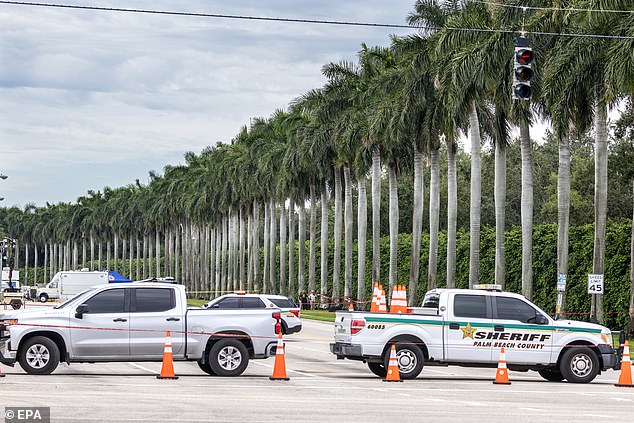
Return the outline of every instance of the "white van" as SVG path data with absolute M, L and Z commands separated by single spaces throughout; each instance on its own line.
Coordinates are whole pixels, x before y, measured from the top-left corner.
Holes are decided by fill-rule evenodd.
M 105 284 L 109 283 L 108 271 L 59 271 L 44 288 L 38 289 L 37 296 L 40 302 L 44 303 L 51 299 L 57 299 L 64 300 L 87 289 L 96 285 Z

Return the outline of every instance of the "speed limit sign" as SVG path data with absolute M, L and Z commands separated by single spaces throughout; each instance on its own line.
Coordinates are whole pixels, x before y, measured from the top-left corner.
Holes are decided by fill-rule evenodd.
M 604 294 L 604 274 L 588 274 L 588 294 L 600 294 L 600 295 Z

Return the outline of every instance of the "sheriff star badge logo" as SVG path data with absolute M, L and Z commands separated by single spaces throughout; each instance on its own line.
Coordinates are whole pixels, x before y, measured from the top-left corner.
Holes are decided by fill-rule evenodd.
M 473 336 L 477 329 L 478 328 L 472 328 L 469 322 L 463 329 L 462 327 L 460 328 L 463 333 L 463 339 L 469 337 L 473 339 L 474 339 L 474 336 Z

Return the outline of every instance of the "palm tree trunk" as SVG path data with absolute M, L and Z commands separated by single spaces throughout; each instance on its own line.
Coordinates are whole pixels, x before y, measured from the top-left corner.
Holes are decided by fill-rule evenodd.
M 155 247 L 156 255 L 155 253 L 156 261 L 156 274 L 155 272 L 156 277 L 161 277 L 161 251 L 160 244 L 161 246 L 160 238 L 159 229 L 155 227 Z
M 430 235 L 429 248 L 428 271 L 428 285 L 427 289 L 433 289 L 437 287 L 437 261 L 438 253 L 439 231 L 440 191 L 440 174 L 439 149 L 432 147 L 430 152 L 431 162 L 430 189 L 430 204 L 429 209 Z
M 380 153 L 378 150 L 373 153 L 372 160 L 372 231 L 373 249 L 372 272 L 372 282 L 380 282 L 380 223 L 381 171 Z
M 245 228 L 244 211 L 242 207 L 240 207 L 239 216 L 239 278 L 240 284 L 239 289 L 244 291 L 246 282 L 245 275 L 245 252 L 246 254 L 245 245 Z
M 630 317 L 627 323 L 627 332 L 630 337 L 634 336 L 634 212 L 632 215 L 632 239 L 630 249 Z M 632 179 L 632 197 L 634 200 L 634 179 Z M 631 209 L 634 210 L 634 207 Z
M 305 253 L 306 251 L 305 246 L 306 242 L 305 207 L 304 205 L 305 201 L 305 193 L 302 191 L 301 199 L 298 208 L 298 273 L 297 271 L 298 279 L 298 292 L 305 292 L 306 287 L 305 280 Z
M 352 294 L 352 251 L 353 233 L 352 235 L 353 225 L 352 196 L 352 183 L 350 170 L 350 166 L 344 166 L 344 192 L 345 196 L 344 209 L 344 219 L 345 223 L 344 228 L 344 238 L 345 242 L 344 255 L 345 259 L 344 272 L 344 301 L 350 301 Z
M 294 220 L 295 210 L 294 211 L 295 205 L 292 199 L 289 204 L 288 225 L 288 291 L 288 296 L 296 298 L 295 291 L 295 265 L 294 261 L 295 257 L 295 224 Z
M 94 259 L 95 261 L 94 248 L 95 245 L 94 236 L 91 230 L 90 235 L 90 270 L 93 271 L 94 269 Z
M 521 218 L 522 230 L 522 294 L 530 300 L 532 298 L 533 286 L 532 251 L 533 223 L 533 193 L 532 160 L 532 142 L 530 138 L 529 127 L 525 121 L 520 124 L 520 135 L 522 170 Z
M 366 268 L 366 252 L 367 230 L 367 203 L 366 180 L 366 176 L 361 176 L 357 178 L 358 196 L 357 218 L 358 226 L 357 242 L 358 248 L 358 258 L 357 299 L 363 308 L 366 296 L 365 278 Z
M 140 240 L 138 235 L 136 235 L 135 238 L 136 244 L 135 248 L 136 258 L 135 265 L 136 269 L 136 280 L 140 280 L 141 278 L 140 268 L 141 254 L 140 255 L 141 245 Z M 177 278 L 178 280 L 178 275 Z
M 114 271 L 118 271 L 119 251 L 119 238 L 118 233 L 115 232 L 114 235 L 114 266 L 113 264 Z
M 82 235 L 82 269 L 85 268 L 86 268 L 86 259 L 87 251 L 86 240 L 85 235 Z
M 111 265 L 110 267 L 111 261 L 111 242 L 109 236 L 106 242 L 106 268 L 107 270 L 111 269 Z
M 334 249 L 333 266 L 332 293 L 331 297 L 333 306 L 339 304 L 340 300 L 340 277 L 341 255 L 342 227 L 343 223 L 342 208 L 342 192 L 341 173 L 340 168 L 334 168 L 335 198 L 334 234 Z
M 416 144 L 414 145 L 414 181 L 412 231 L 412 242 L 410 262 L 409 288 L 408 303 L 411 306 L 415 304 L 416 300 L 417 285 L 419 277 L 420 267 L 420 252 L 422 233 L 422 225 L 424 201 L 424 184 L 423 155 Z
M 254 273 L 253 278 L 254 284 L 253 289 L 254 287 L 255 292 L 260 292 L 261 287 L 260 266 L 260 229 L 259 220 L 260 206 L 258 202 L 254 199 L 253 206 L 253 222 L 254 226 L 253 235 L 253 267 Z
M 216 238 L 215 265 L 215 274 L 214 293 L 214 297 L 218 297 L 220 295 L 221 287 L 221 266 L 222 244 L 222 225 L 221 218 L 218 218 L 216 222 L 215 231 Z
M 39 253 L 38 246 L 37 242 L 34 242 L 34 283 L 33 285 L 37 287 L 38 281 L 38 271 Z
M 122 238 L 122 259 L 121 270 L 122 274 L 130 279 L 130 275 L 126 275 L 126 271 L 127 265 L 126 267 L 127 253 L 127 242 L 125 238 Z
M 390 163 L 388 174 L 389 180 L 389 205 L 390 203 L 389 216 L 390 244 L 389 279 L 389 292 L 391 292 L 393 287 L 397 282 L 398 238 L 399 213 L 398 204 L 398 199 L 397 180 L 395 163 Z
M 469 136 L 471 144 L 471 176 L 470 199 L 470 250 L 469 273 L 469 286 L 471 287 L 478 283 L 479 273 L 480 237 L 481 213 L 481 141 L 479 123 L 475 102 L 473 101 L 470 108 L 469 121 Z
M 247 256 L 247 290 L 252 293 L 253 287 L 253 272 L 254 268 L 253 251 L 254 232 L 255 232 L 254 228 L 253 215 L 250 211 L 247 215 L 247 238 L 246 242 Z
M 287 237 L 286 210 L 284 202 L 280 203 L 280 213 L 279 234 L 280 238 L 279 247 L 280 248 L 279 255 L 280 262 L 279 283 L 279 291 L 278 291 L 280 295 L 285 295 L 287 282 L 286 277 L 286 259 L 287 251 L 286 247 Z
M 270 235 L 269 240 L 270 244 L 269 249 L 269 292 L 273 293 L 276 292 L 276 216 L 275 203 L 272 197 L 269 204 L 270 210 Z
M 505 258 L 504 245 L 505 223 L 506 187 L 506 150 L 505 145 L 501 142 L 497 142 L 495 146 L 495 175 L 494 186 L 495 208 L 496 232 L 495 276 L 495 284 L 500 284 L 504 289 L 505 283 Z
M 234 225 L 234 219 L 233 212 L 231 212 L 228 219 L 228 232 L 227 245 L 228 253 L 227 272 L 228 276 L 227 287 L 227 291 L 235 290 L 234 265 L 234 242 L 235 238 L 234 234 L 235 230 Z
M 264 230 L 263 239 L 263 280 L 262 293 L 268 293 L 269 278 L 270 244 L 270 210 L 269 206 L 265 201 L 264 206 L 264 211 L 263 232 Z
M 315 185 L 311 183 L 309 186 L 310 196 L 310 207 L 309 240 L 310 244 L 309 255 L 308 280 L 308 291 L 312 293 L 315 289 L 315 277 L 316 255 L 316 227 L 317 205 Z
M 223 217 L 222 228 L 222 241 L 221 264 L 222 273 L 221 276 L 221 290 L 220 294 L 222 295 L 226 293 L 228 288 L 228 276 L 227 259 L 228 245 L 228 241 L 229 225 L 228 218 L 226 215 Z
M 456 264 L 456 238 L 457 216 L 457 186 L 456 163 L 456 152 L 457 146 L 454 140 L 447 140 L 447 178 L 448 182 L 447 219 L 447 288 L 455 288 Z
M 28 281 L 29 259 L 29 243 L 25 241 L 25 262 L 24 267 L 23 284 L 25 285 L 29 285 Z
M 75 270 L 79 269 L 78 268 L 78 261 L 79 255 L 78 244 L 76 240 L 73 240 L 73 264 L 72 268 Z
M 607 105 L 599 103 L 596 108 L 596 113 L 595 117 L 596 121 L 595 154 L 595 195 L 594 199 L 595 205 L 594 248 L 593 261 L 593 274 L 604 274 L 606 225 L 607 211 L 607 193 L 608 189 L 607 182 L 608 158 L 607 149 L 608 134 L 607 133 Z M 603 306 L 603 295 L 598 295 L 594 294 L 593 306 L 591 310 L 597 321 L 602 324 L 604 323 Z
M 320 271 L 320 295 L 319 302 L 322 303 L 327 296 L 328 261 L 328 228 L 329 224 L 328 217 L 328 198 L 327 183 L 325 185 L 321 195 L 321 224 L 320 247 L 320 264 L 321 262 Z
M 557 274 L 567 275 L 568 271 L 569 239 L 570 194 L 570 166 L 571 162 L 570 147 L 570 139 L 568 134 L 564 134 L 559 140 L 558 191 L 558 229 L 557 252 Z M 561 311 L 565 317 L 566 303 L 566 294 L 564 290 L 562 294 Z

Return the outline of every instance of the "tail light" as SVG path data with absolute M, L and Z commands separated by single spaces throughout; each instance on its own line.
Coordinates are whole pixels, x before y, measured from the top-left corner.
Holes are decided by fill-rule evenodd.
M 273 312 L 272 314 L 272 318 L 276 320 L 275 327 L 275 334 L 279 334 L 281 331 L 281 313 L 279 312 Z
M 297 317 L 299 318 L 300 317 L 300 313 L 299 309 L 290 309 L 289 311 Z
M 363 319 L 352 319 L 351 322 L 351 334 L 354 335 L 360 332 L 365 326 L 365 320 Z

